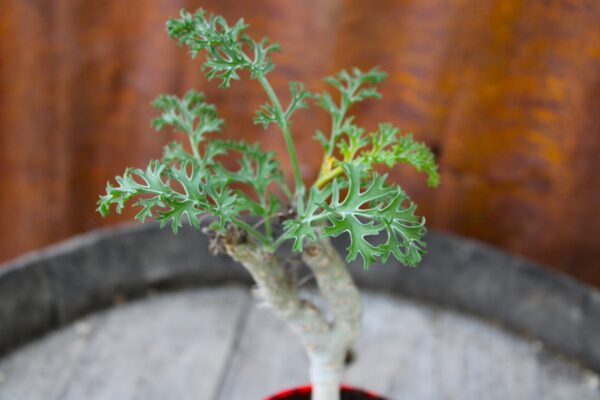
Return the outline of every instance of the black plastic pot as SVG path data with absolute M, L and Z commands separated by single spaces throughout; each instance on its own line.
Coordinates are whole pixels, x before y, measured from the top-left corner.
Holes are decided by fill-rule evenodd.
M 304 386 L 301 387 L 283 391 L 265 400 L 311 400 L 311 386 Z M 387 400 L 386 399 L 376 394 L 347 386 L 342 386 L 341 393 L 341 399 L 344 400 Z

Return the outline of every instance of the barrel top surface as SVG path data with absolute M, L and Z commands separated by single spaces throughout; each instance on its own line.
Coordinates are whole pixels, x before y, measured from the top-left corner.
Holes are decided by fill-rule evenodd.
M 8 400 L 194 399 L 235 400 L 261 399 L 281 389 L 306 384 L 308 363 L 300 343 L 287 327 L 268 310 L 255 306 L 246 287 L 226 286 L 156 294 L 84 317 L 12 353 L 0 361 L 0 398 Z M 411 300 L 367 291 L 363 296 L 365 307 L 364 329 L 356 348 L 357 359 L 346 372 L 346 381 L 353 385 L 374 390 L 393 399 L 478 399 L 518 400 L 557 399 L 600 400 L 599 376 L 548 349 L 541 342 L 514 334 L 485 321 L 461 313 Z
M 252 284 L 246 271 L 226 256 L 213 257 L 208 254 L 207 237 L 188 227 L 176 235 L 153 224 L 98 231 L 78 237 L 52 248 L 28 255 L 0 269 L 0 352 L 5 354 L 45 333 L 60 328 L 93 311 L 112 306 L 115 298 L 140 296 L 150 289 L 203 288 L 232 283 L 247 285 Z M 374 264 L 367 272 L 354 262 L 348 267 L 359 285 L 364 289 L 401 296 L 434 305 L 442 309 L 455 310 L 501 324 L 514 332 L 525 333 L 544 345 L 577 360 L 595 371 L 600 371 L 600 293 L 595 289 L 475 241 L 433 231 L 427 236 L 428 252 L 419 268 L 413 269 L 389 262 L 385 265 Z M 347 245 L 343 239 L 333 242 L 342 252 Z

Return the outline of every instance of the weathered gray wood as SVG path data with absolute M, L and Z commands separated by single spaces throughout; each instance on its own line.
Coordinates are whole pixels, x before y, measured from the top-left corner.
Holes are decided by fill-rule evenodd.
M 238 400 L 261 399 L 282 389 L 307 384 L 308 380 L 308 360 L 299 340 L 284 323 L 274 316 L 270 310 L 254 306 L 251 312 L 232 361 L 225 377 L 222 391 L 215 400 Z
M 453 378 L 440 382 L 440 392 L 462 393 L 465 399 L 483 399 L 496 400 L 511 399 L 515 400 L 540 399 L 538 379 L 539 366 L 535 359 L 540 347 L 536 343 L 527 341 L 506 332 L 499 327 L 455 313 L 442 313 L 437 321 L 440 332 L 435 350 L 440 360 L 437 364 L 438 368 L 436 375 L 440 376 L 456 374 Z
M 244 289 L 229 288 L 188 291 L 164 295 L 125 305 L 83 320 L 19 351 L 0 362 L 3 381 L 0 385 L 0 400 L 83 399 L 195 399 L 238 400 L 259 399 L 280 389 L 306 383 L 308 363 L 301 345 L 287 327 L 267 310 L 253 306 Z M 394 399 L 426 400 L 430 399 L 599 400 L 598 376 L 545 350 L 538 341 L 525 339 L 486 322 L 458 313 L 416 302 L 384 295 L 365 294 L 365 329 L 357 347 L 358 360 L 348 371 L 346 382 L 375 390 Z
M 45 263 L 35 256 L 0 271 L 0 353 L 30 338 L 48 331 L 57 327 L 54 303 L 54 294 Z
M 0 266 L 0 355 L 40 334 L 64 325 L 89 312 L 111 305 L 116 296 L 136 296 L 153 287 L 164 287 L 209 286 L 230 282 L 249 283 L 250 278 L 242 267 L 226 256 L 213 257 L 208 254 L 206 235 L 189 228 L 183 229 L 178 236 L 151 224 L 145 225 L 128 225 L 115 229 L 99 230 L 71 239 L 37 252 L 29 254 L 9 264 Z
M 0 362 L 0 375 L 2 376 L 0 386 L 0 400 L 24 400 L 43 399 L 54 400 L 62 399 L 64 390 L 70 383 L 82 358 L 88 349 L 90 336 L 102 325 L 105 319 L 103 315 L 86 317 L 72 326 L 63 329 L 49 334 L 41 340 L 33 343 L 16 352 Z
M 238 325 L 246 313 L 250 302 L 247 291 L 239 288 L 196 290 L 155 297 L 119 307 L 69 327 L 12 355 L 0 363 L 0 370 L 4 377 L 4 383 L 0 385 L 0 400 L 49 400 L 164 399 L 188 399 L 209 398 L 219 389 L 220 381 L 239 331 Z
M 0 267 L 0 354 L 42 333 L 64 325 L 92 310 L 109 306 L 116 295 L 136 295 L 152 287 L 208 286 L 230 282 L 249 283 L 249 275 L 227 257 L 208 256 L 206 237 L 193 229 L 185 228 L 176 236 L 167 230 L 159 230 L 155 224 L 143 225 L 90 233 Z M 515 330 L 522 331 L 600 371 L 600 296 L 599 291 L 472 240 L 432 232 L 427 238 L 429 252 L 419 269 L 408 269 L 390 261 L 387 265 L 376 265 L 366 272 L 358 265 L 350 265 L 352 273 L 362 287 L 401 294 L 434 302 L 445 307 L 455 308 L 501 322 Z M 342 250 L 346 244 L 340 239 L 336 243 Z
M 598 375 L 581 368 L 575 364 L 565 362 L 559 358 L 542 356 L 541 365 L 542 372 L 540 375 L 540 398 L 554 400 L 597 400 L 600 396 L 600 383 Z
M 569 399 L 600 400 L 598 376 L 544 349 L 540 342 L 513 334 L 496 325 L 462 314 L 407 300 L 400 300 L 391 296 L 368 294 L 364 296 L 365 310 L 364 330 L 357 347 L 358 360 L 348 369 L 346 382 L 383 393 L 393 399 L 430 400 L 436 399 L 485 400 L 506 400 Z M 282 387 L 290 387 L 306 383 L 308 363 L 298 341 L 286 327 L 266 310 L 253 309 L 227 375 L 219 400 L 260 399 Z
M 348 381 L 363 386 L 373 382 L 369 386 L 396 399 L 410 398 L 415 400 L 442 398 L 473 399 L 539 399 L 537 392 L 537 367 L 535 356 L 537 345 L 510 334 L 493 325 L 458 313 L 441 310 L 424 304 L 395 300 L 389 297 L 381 296 L 366 297 L 365 331 L 359 346 L 359 361 L 349 369 Z M 384 364 L 388 368 L 374 368 L 370 366 Z
M 0 362 L 0 400 L 95 400 L 174 399 L 259 400 L 280 389 L 306 383 L 308 363 L 298 339 L 270 311 L 254 306 L 244 288 L 224 288 L 182 291 L 153 297 L 121 306 L 85 319 L 14 353 Z M 422 303 L 380 294 L 367 293 L 364 297 L 365 311 L 364 331 L 357 347 L 357 361 L 348 370 L 346 382 L 378 391 L 394 399 L 429 400 L 437 399 L 484 400 L 504 399 L 519 400 L 600 400 L 599 377 L 545 349 L 539 342 L 508 332 L 496 325 L 462 314 Z
M 363 331 L 356 348 L 357 361 L 348 370 L 347 381 L 361 387 L 369 388 L 380 393 L 393 394 L 403 394 L 392 398 L 432 399 L 437 392 L 434 382 L 437 378 L 435 374 L 435 363 L 438 355 L 434 354 L 437 330 L 432 321 L 432 311 L 427 307 L 415 307 L 410 303 L 399 302 L 385 295 L 374 296 L 365 294 L 363 301 L 365 310 Z
M 492 400 L 563 399 L 599 400 L 600 396 L 597 375 L 545 349 L 539 341 L 519 336 L 491 323 L 459 313 L 408 300 L 399 300 L 383 295 L 365 296 L 365 330 L 358 347 L 358 361 L 348 370 L 347 381 L 358 386 L 368 387 L 395 399 L 425 400 L 430 399 Z

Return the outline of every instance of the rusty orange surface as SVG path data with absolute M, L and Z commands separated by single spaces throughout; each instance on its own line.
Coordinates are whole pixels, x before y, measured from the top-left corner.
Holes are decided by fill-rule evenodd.
M 369 102 L 356 109 L 359 122 L 370 128 L 386 120 L 432 145 L 439 157 L 443 182 L 438 190 L 427 189 L 423 178 L 402 167 L 392 174 L 418 203 L 430 226 L 478 238 L 600 286 L 600 180 L 596 174 L 600 169 L 600 2 L 596 0 L 375 0 L 257 0 L 253 1 L 115 0 L 96 1 L 58 0 L 3 0 L 0 4 L 0 257 L 4 260 L 86 230 L 128 219 L 132 214 L 103 220 L 93 210 L 106 181 L 130 165 L 144 166 L 171 137 L 153 132 L 148 125 L 155 112 L 148 104 L 161 92 L 182 94 L 190 86 L 206 91 L 228 122 L 224 136 L 262 142 L 265 148 L 284 154 L 284 142 L 275 130 L 264 131 L 252 124 L 252 114 L 265 99 L 255 81 L 240 81 L 225 91 L 205 81 L 194 62 L 164 34 L 164 21 L 184 7 L 191 10 L 201 6 L 232 19 L 246 17 L 254 36 L 267 35 L 282 44 L 284 51 L 273 58 L 278 65 L 271 78 L 277 91 L 286 92 L 288 79 L 301 80 L 313 91 L 322 87 L 321 77 L 345 67 L 378 65 L 390 73 L 382 102 Z M 296 114 L 294 128 L 306 181 L 315 177 L 322 155 L 312 136 L 315 129 L 328 127 L 327 115 L 315 108 Z M 292 179 L 288 159 L 283 159 L 287 177 Z

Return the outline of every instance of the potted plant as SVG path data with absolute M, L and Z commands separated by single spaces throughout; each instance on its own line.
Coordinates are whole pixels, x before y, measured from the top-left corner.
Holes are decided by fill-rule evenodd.
M 283 105 L 267 78 L 274 68 L 270 55 L 280 48 L 266 39 L 255 41 L 244 32 L 248 25 L 241 20 L 231 26 L 221 17 L 200 10 L 193 14 L 182 11 L 180 17 L 167 22 L 168 35 L 189 48 L 192 58 L 203 52 L 206 58 L 202 68 L 208 79 L 219 78 L 222 87 L 228 87 L 244 70 L 264 88 L 268 101 L 256 112 L 255 123 L 265 127 L 275 123 L 284 137 L 294 174 L 294 185 L 288 188 L 274 153 L 262 151 L 257 144 L 217 139 L 213 134 L 222 128 L 224 121 L 218 117 L 215 106 L 206 102 L 204 94 L 191 90 L 181 97 L 161 95 L 153 104 L 163 113 L 152 122 L 157 130 L 168 127 L 185 134 L 189 142 L 187 148 L 177 141 L 167 145 L 161 158 L 150 162 L 146 169 L 128 169 L 111 184 L 99 201 L 98 211 L 105 216 L 113 204 L 119 213 L 130 200 L 140 209 L 136 218 L 143 222 L 149 218 L 171 225 L 175 233 L 185 220 L 211 236 L 211 250 L 215 253 L 225 253 L 242 264 L 249 271 L 257 285 L 256 296 L 276 312 L 301 339 L 309 356 L 311 386 L 288 391 L 272 398 L 327 400 L 378 397 L 341 385 L 346 358 L 360 330 L 362 310 L 358 291 L 347 269 L 347 264 L 328 240 L 346 233 L 350 239 L 345 261 L 361 258 L 365 268 L 378 259 L 384 262 L 391 256 L 407 266 L 417 266 L 424 252 L 425 219 L 414 214 L 416 206 L 398 185 L 387 182 L 387 176 L 377 172 L 376 166 L 392 167 L 399 162 L 408 163 L 427 174 L 431 187 L 440 183 L 434 156 L 426 146 L 387 123 L 381 124 L 375 132 L 367 132 L 348 114 L 351 106 L 364 100 L 381 97 L 375 86 L 387 77 L 378 67 L 365 72 L 355 68 L 324 79 L 337 93 L 310 93 L 300 82 L 290 82 L 290 103 Z M 331 115 L 331 131 L 327 134 L 317 131 L 316 138 L 323 148 L 324 155 L 318 179 L 306 186 L 301 175 L 290 122 L 292 114 L 310 104 L 321 106 Z M 301 297 L 276 251 L 286 242 L 292 243 L 292 250 L 300 255 L 314 275 L 320 294 L 328 306 L 324 311 Z M 239 166 L 233 169 L 223 166 L 222 158 L 238 157 Z

